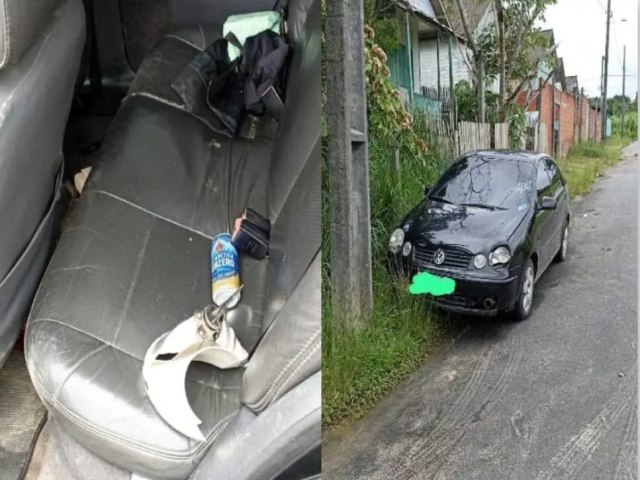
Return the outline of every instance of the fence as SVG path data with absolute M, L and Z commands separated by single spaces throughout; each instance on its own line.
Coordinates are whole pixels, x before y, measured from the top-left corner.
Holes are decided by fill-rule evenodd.
M 451 152 L 452 157 L 456 157 L 471 150 L 492 149 L 507 149 L 511 147 L 509 133 L 509 128 L 507 123 L 490 124 L 488 123 L 458 122 L 457 128 L 451 128 L 451 123 L 446 119 L 436 119 L 427 117 L 425 120 L 428 131 L 430 132 L 439 149 Z

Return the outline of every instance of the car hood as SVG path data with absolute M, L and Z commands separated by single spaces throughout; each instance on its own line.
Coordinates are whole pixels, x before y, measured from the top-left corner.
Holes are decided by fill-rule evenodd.
M 529 213 L 531 206 L 524 205 L 516 209 L 506 210 L 491 210 L 478 207 L 458 206 L 432 200 L 424 200 L 409 214 L 402 226 L 406 232 L 407 238 L 414 243 L 424 244 L 426 243 L 464 246 L 473 252 L 487 251 L 498 245 L 507 243 L 511 236 Z

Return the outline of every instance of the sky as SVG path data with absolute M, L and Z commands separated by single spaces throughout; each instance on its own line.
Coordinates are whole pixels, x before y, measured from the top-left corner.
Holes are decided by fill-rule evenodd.
M 563 58 L 566 76 L 578 75 L 578 85 L 583 88 L 588 96 L 600 96 L 601 59 L 605 51 L 606 29 L 606 14 L 607 0 L 557 0 L 556 4 L 548 7 L 541 27 L 553 29 L 559 57 Z M 612 14 L 610 28 L 608 98 L 622 93 L 622 81 L 623 47 L 626 43 L 626 81 L 625 94 L 634 99 L 638 86 L 638 0 L 611 0 L 611 10 Z

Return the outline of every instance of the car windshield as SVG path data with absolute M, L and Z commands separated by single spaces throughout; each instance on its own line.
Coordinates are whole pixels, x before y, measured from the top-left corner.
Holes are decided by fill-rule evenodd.
M 429 198 L 457 205 L 462 205 L 493 209 L 511 209 L 526 208 L 533 188 L 533 163 L 511 159 L 502 159 L 476 155 L 466 157 L 453 164 L 441 177 L 429 194 Z

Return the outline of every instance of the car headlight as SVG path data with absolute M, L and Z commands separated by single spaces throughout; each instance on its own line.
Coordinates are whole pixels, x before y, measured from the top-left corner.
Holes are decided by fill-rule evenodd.
M 397 228 L 392 232 L 389 242 L 389 250 L 393 253 L 398 253 L 402 247 L 403 242 L 404 238 L 404 232 L 401 228 Z
M 405 242 L 402 249 L 402 255 L 406 257 L 407 256 L 411 253 L 412 246 L 410 242 Z
M 497 248 L 490 254 L 489 258 L 491 266 L 501 265 L 505 265 L 509 262 L 511 258 L 511 254 L 508 248 L 503 246 Z
M 487 262 L 487 260 L 486 256 L 480 253 L 475 256 L 473 261 L 475 268 L 480 269 L 484 268 Z

